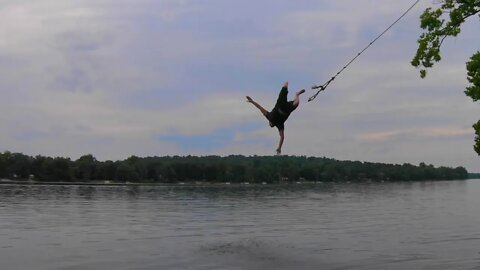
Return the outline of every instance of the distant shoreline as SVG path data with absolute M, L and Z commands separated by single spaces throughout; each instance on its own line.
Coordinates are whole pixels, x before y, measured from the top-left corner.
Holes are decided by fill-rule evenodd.
M 99 182 L 53 182 L 33 181 L 1 179 L 0 181 L 0 185 L 33 185 L 31 186 L 40 185 L 55 185 L 62 186 L 60 185 L 81 186 L 188 186 L 236 186 L 243 185 L 241 186 L 256 185 L 283 185 L 306 184 L 332 183 L 335 181 L 327 182 L 320 182 L 322 181 L 314 182 L 307 181 L 287 182 L 281 182 L 269 183 L 265 182 L 259 183 L 241 182 L 237 183 L 225 182 L 211 182 L 199 181 L 183 182 L 161 183 L 137 182 L 126 182 L 128 183 L 114 182 L 105 183 Z
M 277 182 L 263 182 L 259 183 L 257 182 L 237 182 L 233 183 L 229 182 L 216 182 L 194 181 L 181 182 L 163 183 L 135 182 L 129 182 L 125 183 L 115 182 L 106 183 L 98 182 L 52 182 L 34 181 L 18 180 L 0 179 L 0 185 L 33 185 L 31 186 L 40 185 L 55 185 L 62 186 L 60 185 L 81 186 L 187 186 L 240 186 L 279 185 L 287 185 L 310 184 L 312 185 L 326 183 L 346 183 L 348 182 L 330 181 L 321 181 L 313 182 L 315 181 Z M 380 181 L 369 181 L 372 182 L 382 182 Z M 352 182 L 355 183 L 361 183 L 359 182 Z
M 109 187 L 141 187 L 145 186 L 160 187 L 188 187 L 211 186 L 264 186 L 268 185 L 272 186 L 303 185 L 316 185 L 330 183 L 346 184 L 373 183 L 399 183 L 406 182 L 410 183 L 423 182 L 459 181 L 476 180 L 480 180 L 480 178 L 471 178 L 469 179 L 443 180 L 428 180 L 406 181 L 316 181 L 318 182 L 310 181 L 282 182 L 267 183 L 267 182 L 258 183 L 242 182 L 237 183 L 223 182 L 206 182 L 202 181 L 184 182 L 165 183 L 131 182 L 124 183 L 114 182 L 105 183 L 99 182 L 52 182 L 32 181 L 18 180 L 0 179 L 0 186 L 5 185 L 39 186 L 45 185 L 52 186 L 95 186 L 102 187 L 100 186 Z
M 442 166 L 438 167 L 422 162 L 417 165 L 407 164 L 390 164 L 359 161 L 345 161 L 324 157 L 288 156 L 252 156 L 232 155 L 224 157 L 218 156 L 186 156 L 140 157 L 132 156 L 122 161 L 99 161 L 91 154 L 83 156 L 76 160 L 60 157 L 30 156 L 19 153 L 8 152 L 0 153 L 0 179 L 13 179 L 17 181 L 31 181 L 57 184 L 61 182 L 65 185 L 155 185 L 160 185 L 182 183 L 200 183 L 204 184 L 223 183 L 270 183 L 275 184 L 303 182 L 333 182 L 432 181 L 467 179 L 470 175 L 464 167 L 451 168 Z

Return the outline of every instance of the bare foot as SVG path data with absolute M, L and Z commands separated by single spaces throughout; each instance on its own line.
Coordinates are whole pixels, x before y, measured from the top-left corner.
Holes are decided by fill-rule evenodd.
M 253 99 L 251 97 L 247 96 L 246 95 L 247 102 L 252 103 L 253 101 Z
M 276 155 L 281 155 L 281 150 L 282 149 L 278 148 L 276 150 Z

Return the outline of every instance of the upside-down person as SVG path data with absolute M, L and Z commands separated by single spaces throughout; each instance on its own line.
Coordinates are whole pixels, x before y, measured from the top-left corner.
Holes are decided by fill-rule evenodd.
M 285 82 L 280 92 L 276 103 L 274 107 L 270 113 L 250 97 L 246 95 L 247 102 L 252 103 L 255 107 L 259 109 L 263 115 L 267 118 L 271 127 L 277 127 L 280 137 L 278 147 L 276 150 L 277 155 L 281 155 L 281 150 L 284 140 L 284 124 L 287 119 L 292 112 L 299 106 L 300 100 L 299 96 L 306 91 L 303 89 L 297 92 L 294 100 L 290 101 L 287 100 L 288 90 L 288 82 Z

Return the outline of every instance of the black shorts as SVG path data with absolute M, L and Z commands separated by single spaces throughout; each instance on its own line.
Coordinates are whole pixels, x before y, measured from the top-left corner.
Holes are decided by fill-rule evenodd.
M 280 130 L 284 130 L 284 123 L 288 118 L 291 113 L 297 108 L 294 106 L 293 101 L 288 101 L 287 99 L 288 93 L 288 89 L 285 87 L 283 87 L 280 92 L 276 103 L 274 107 L 271 112 L 266 115 L 267 119 L 275 126 Z

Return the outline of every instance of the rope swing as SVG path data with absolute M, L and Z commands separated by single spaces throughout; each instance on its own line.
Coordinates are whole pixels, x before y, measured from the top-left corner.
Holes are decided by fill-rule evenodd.
M 329 80 L 322 85 L 315 85 L 310 88 L 314 89 L 312 90 L 319 89 L 315 94 L 308 99 L 309 102 L 314 100 L 320 92 L 324 91 L 331 82 L 334 81 L 337 76 L 341 73 L 352 63 L 365 51 L 387 32 L 396 24 L 415 7 L 420 1 L 421 0 L 416 0 L 402 15 L 387 28 L 379 35 L 372 41 L 362 50 L 352 59 L 341 69 Z

